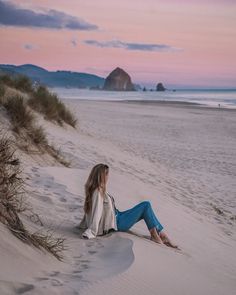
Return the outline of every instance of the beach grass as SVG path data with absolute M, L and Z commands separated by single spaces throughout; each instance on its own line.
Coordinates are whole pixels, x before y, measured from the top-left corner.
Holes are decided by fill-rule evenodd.
M 19 95 L 13 95 L 9 97 L 8 97 L 4 103 L 3 104 L 3 105 L 6 109 L 9 115 L 13 125 L 15 129 L 19 131 L 22 128 L 28 128 L 32 125 L 34 120 L 34 116 L 32 112 L 27 106 L 23 97 Z
M 55 237 L 53 231 L 46 230 L 46 233 L 39 232 L 31 233 L 26 229 L 20 217 L 20 213 L 27 211 L 29 208 L 26 201 L 25 196 L 26 191 L 24 185 L 24 181 L 21 175 L 20 161 L 15 155 L 16 150 L 14 149 L 15 144 L 7 135 L 0 131 L 0 222 L 6 225 L 9 230 L 19 239 L 40 249 L 44 249 L 56 257 L 57 259 L 62 260 L 63 258 L 62 252 L 65 250 L 64 243 L 65 238 Z
M 1 81 L 0 84 L 0 101 L 3 96 L 4 96 L 5 92 L 5 87 L 3 83 Z
M 56 93 L 50 93 L 46 87 L 44 86 L 39 86 L 34 92 L 33 94 L 28 101 L 29 106 L 36 111 L 43 114 L 45 117 L 45 119 L 57 122 L 61 126 L 64 122 L 70 125 L 75 128 L 77 121 L 75 117 L 71 112 L 65 105 L 58 97 Z
M 4 100 L 3 97 L 4 93 L 2 90 L 2 96 L 0 95 L 0 103 L 6 110 L 11 122 L 12 126 L 12 130 L 15 134 L 17 138 L 17 143 L 18 147 L 27 152 L 32 151 L 32 146 L 36 146 L 38 153 L 43 153 L 47 152 L 49 154 L 60 163 L 68 168 L 71 164 L 62 156 L 60 150 L 49 143 L 44 129 L 42 126 L 38 126 L 36 119 L 35 114 L 33 110 L 30 106 L 29 100 L 22 95 L 18 94 L 5 95 Z M 54 105 L 52 102 L 48 104 L 49 106 L 42 104 L 37 100 L 40 106 L 44 105 L 44 111 L 46 111 L 51 119 L 53 118 L 53 112 L 55 115 L 58 121 L 59 119 L 58 114 L 54 111 L 52 111 Z M 66 110 L 66 108 L 63 103 L 56 99 L 56 104 L 60 105 L 61 109 L 61 113 L 65 112 L 63 116 L 68 121 L 73 118 L 70 116 L 70 112 Z M 50 98 L 50 94 L 45 87 L 44 91 Z M 9 81 L 8 76 L 4 76 L 3 81 Z M 24 80 L 21 80 L 27 85 L 29 79 Z M 4 82 L 0 82 L 0 85 L 5 88 Z M 30 87 L 25 87 L 21 86 L 25 89 L 30 89 Z M 1 87 L 0 88 L 0 93 L 1 95 Z
M 27 101 L 28 105 L 33 109 L 38 112 L 44 115 L 45 119 L 56 122 L 60 125 L 63 125 L 63 122 L 66 123 L 75 128 L 77 124 L 77 119 L 67 106 L 62 102 L 56 94 L 49 91 L 45 85 L 41 85 L 34 87 L 32 82 L 30 78 L 25 75 L 20 74 L 14 77 L 6 74 L 0 76 L 0 97 L 4 95 L 5 91 L 4 90 L 4 85 L 9 87 L 14 88 L 29 95 L 29 99 Z
M 31 79 L 27 76 L 22 74 L 19 74 L 15 76 L 7 75 L 9 74 L 5 74 L 0 76 L 0 83 L 5 84 L 5 85 L 16 89 L 27 93 L 33 92 L 33 88 Z
M 12 131 L 16 134 L 17 138 L 17 146 L 26 152 L 30 152 L 32 145 L 37 147 L 39 152 L 42 153 L 46 152 L 49 154 L 59 162 L 65 166 L 69 168 L 70 163 L 64 159 L 60 152 L 60 150 L 52 145 L 49 144 L 46 134 L 42 126 L 38 126 L 36 122 L 35 116 L 32 111 L 27 104 L 22 96 L 18 95 L 13 95 L 6 98 L 2 104 L 6 109 L 11 121 L 12 125 Z

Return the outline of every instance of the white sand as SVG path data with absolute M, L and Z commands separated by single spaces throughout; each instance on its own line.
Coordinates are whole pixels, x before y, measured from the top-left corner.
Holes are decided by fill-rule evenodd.
M 58 146 L 67 158 L 72 161 L 72 168 L 62 167 L 46 156 L 44 161 L 38 157 L 33 157 L 22 155 L 24 172 L 30 192 L 29 201 L 44 222 L 44 228 L 56 228 L 57 234 L 66 237 L 67 249 L 64 262 L 59 262 L 53 257 L 22 243 L 10 234 L 4 226 L 0 224 L 1 240 L 0 294 L 152 294 L 174 294 L 178 295 L 189 294 L 198 294 L 230 295 L 236 292 L 236 254 L 235 227 L 231 225 L 228 236 L 224 228 L 212 219 L 210 213 L 208 218 L 190 206 L 185 206 L 180 198 L 173 198 L 175 191 L 178 196 L 180 182 L 186 177 L 183 171 L 171 170 L 162 163 L 157 164 L 140 155 L 132 143 L 139 143 L 134 133 L 128 127 L 126 133 L 122 125 L 136 123 L 141 114 L 148 125 L 155 110 L 159 119 L 158 131 L 163 130 L 165 146 L 156 153 L 166 155 L 165 147 L 171 149 L 171 132 L 176 132 L 175 126 L 179 122 L 176 118 L 171 120 L 171 114 L 178 114 L 179 119 L 197 117 L 203 118 L 206 125 L 218 120 L 216 110 L 209 110 L 171 106 L 150 106 L 134 105 L 115 102 L 75 101 L 69 100 L 68 103 L 79 117 L 79 131 L 69 127 L 62 128 L 44 120 L 39 116 L 39 120 L 44 126 L 50 140 Z M 92 166 L 100 162 L 107 163 L 110 167 L 110 176 L 107 189 L 115 198 L 117 208 L 125 210 L 144 200 L 150 200 L 157 215 L 170 237 L 181 247 L 181 251 L 158 245 L 148 239 L 149 233 L 143 221 L 135 225 L 129 233 L 113 232 L 108 235 L 91 240 L 82 240 L 77 226 L 83 215 L 84 184 Z M 198 185 L 193 180 L 193 176 L 188 174 L 192 181 L 192 193 L 188 196 L 194 200 Z M 199 138 L 191 149 L 197 148 L 202 137 L 202 130 L 196 130 L 196 134 Z M 225 111 L 225 116 L 235 124 L 235 113 Z M 234 143 L 234 135 L 228 135 L 230 148 Z M 143 120 L 143 136 L 140 141 L 147 140 Z M 24 217 L 29 227 L 37 227 Z M 122 141 L 125 137 L 130 144 L 125 145 Z M 226 178 L 231 189 L 231 178 Z M 186 132 L 190 131 L 182 122 Z M 214 144 L 217 149 L 219 138 Z M 202 177 L 209 177 L 205 172 Z M 170 117 L 168 122 L 163 118 Z M 228 158 L 231 151 L 227 151 Z M 164 132 L 165 128 L 170 134 Z M 233 165 L 235 160 L 231 158 Z

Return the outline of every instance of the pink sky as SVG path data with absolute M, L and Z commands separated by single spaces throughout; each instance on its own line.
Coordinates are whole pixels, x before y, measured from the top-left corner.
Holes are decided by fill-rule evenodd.
M 133 81 L 142 84 L 155 84 L 160 81 L 167 85 L 182 85 L 210 87 L 236 87 L 236 1 L 223 1 L 165 0 L 161 1 L 155 0 L 69 0 L 65 1 L 59 0 L 38 1 L 34 0 L 16 1 L 0 1 L 1 2 L 14 3 L 17 9 L 25 9 L 39 13 L 47 14 L 50 9 L 81 19 L 92 27 L 87 30 L 73 29 L 69 26 L 64 26 L 64 18 L 62 28 L 44 27 L 44 23 L 37 26 L 29 24 L 17 24 L 12 20 L 6 20 L 7 24 L 0 24 L 1 45 L 0 50 L 0 64 L 19 64 L 31 63 L 43 67 L 48 70 L 67 70 L 93 73 L 104 77 L 117 66 L 124 68 L 131 76 Z M 165 46 L 163 50 L 159 49 L 160 44 Z M 93 24 L 99 28 L 93 29 Z M 90 40 L 90 45 L 84 42 Z

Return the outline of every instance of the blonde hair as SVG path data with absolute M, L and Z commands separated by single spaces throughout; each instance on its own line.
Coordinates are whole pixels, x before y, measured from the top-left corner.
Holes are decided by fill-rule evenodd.
M 93 192 L 97 189 L 101 192 L 103 197 L 104 197 L 106 190 L 106 188 L 105 177 L 109 170 L 109 166 L 105 164 L 100 163 L 100 164 L 95 165 L 92 169 L 87 180 L 85 184 L 85 196 L 84 211 L 85 213 L 89 213 L 91 209 L 92 205 L 92 200 Z

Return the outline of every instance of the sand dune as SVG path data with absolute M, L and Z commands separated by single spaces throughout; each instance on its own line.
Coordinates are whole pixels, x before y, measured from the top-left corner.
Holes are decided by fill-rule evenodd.
M 213 180 L 206 172 L 202 173 L 202 183 L 193 182 L 195 174 L 191 174 L 178 157 L 178 167 L 165 166 L 166 162 L 146 157 L 135 146 L 147 139 L 145 129 L 153 118 L 153 108 L 114 102 L 74 101 L 68 99 L 68 103 L 75 111 L 79 118 L 80 130 L 67 127 L 62 128 L 40 119 L 46 130 L 50 141 L 61 147 L 62 154 L 72 162 L 71 169 L 60 166 L 45 157 L 44 162 L 41 158 L 21 155 L 29 193 L 29 201 L 33 206 L 35 212 L 44 220 L 44 228 L 54 228 L 57 234 L 65 237 L 67 249 L 64 254 L 64 262 L 60 262 L 48 254 L 24 244 L 12 235 L 0 224 L 1 237 L 0 246 L 1 252 L 0 285 L 0 294 L 156 294 L 166 295 L 173 294 L 215 294 L 234 294 L 236 287 L 235 227 L 231 224 L 229 229 L 230 235 L 226 235 L 225 228 L 213 218 L 192 205 L 198 196 L 198 186 L 203 192 L 205 183 L 204 177 L 209 177 L 209 181 Z M 90 240 L 83 240 L 77 226 L 83 215 L 84 185 L 91 167 L 99 162 L 106 162 L 110 167 L 110 176 L 107 189 L 115 198 L 117 208 L 125 210 L 144 200 L 150 200 L 157 215 L 170 237 L 179 245 L 181 251 L 158 245 L 148 239 L 148 231 L 143 221 L 135 225 L 129 233 L 113 232 L 105 236 Z M 172 150 L 173 138 L 171 134 L 178 131 L 175 126 L 184 118 L 195 118 L 204 117 L 205 124 L 212 124 L 212 118 L 216 115 L 211 109 L 207 115 L 203 109 L 163 106 L 157 111 L 158 121 L 158 130 L 163 133 L 164 146 L 160 146 L 156 153 L 168 157 L 165 148 Z M 123 127 L 132 124 L 134 129 L 140 115 L 145 123 L 142 139 L 129 128 L 125 132 Z M 228 133 L 229 143 L 225 150 L 225 158 L 235 154 L 229 150 L 235 142 L 235 136 Z M 176 111 L 180 119 L 169 120 L 166 134 L 163 118 Z M 185 169 L 189 173 L 190 183 L 181 186 L 181 182 L 187 179 Z M 25 217 L 25 221 L 30 228 L 38 227 Z M 226 176 L 225 180 L 233 191 L 231 178 Z M 189 153 L 199 146 L 196 138 L 196 145 L 189 148 Z M 211 198 L 215 192 L 210 193 L 208 186 L 205 190 Z M 202 201 L 201 206 L 208 212 L 209 208 Z M 187 135 L 190 131 L 189 126 L 183 126 Z M 230 113 L 229 118 L 234 123 L 234 114 Z M 181 199 L 181 194 L 187 194 L 189 198 Z M 220 149 L 217 139 L 214 146 Z M 152 142 L 147 142 L 147 146 L 151 149 Z M 147 148 L 147 156 L 151 154 Z M 196 161 L 192 166 L 200 164 Z M 228 167 L 233 174 L 234 169 Z M 217 161 L 217 152 L 214 157 Z M 234 166 L 234 160 L 230 159 Z M 184 204 L 188 200 L 189 204 Z

